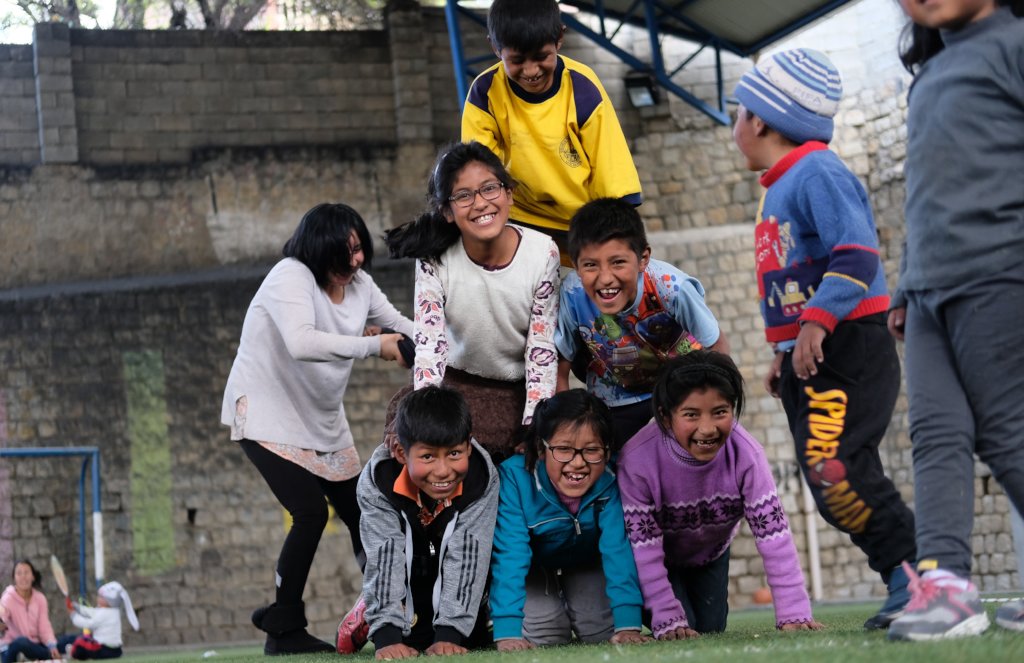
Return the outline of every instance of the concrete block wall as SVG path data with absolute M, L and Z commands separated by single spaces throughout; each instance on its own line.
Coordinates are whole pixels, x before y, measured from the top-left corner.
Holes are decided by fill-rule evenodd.
M 216 622 L 203 638 L 255 638 L 245 611 L 266 599 L 266 560 L 276 554 L 283 528 L 276 507 L 255 475 L 242 473 L 243 460 L 220 447 L 208 465 L 195 457 L 224 436 L 215 416 L 243 314 L 260 278 L 249 275 L 230 287 L 213 277 L 203 286 L 170 283 L 152 276 L 271 262 L 304 210 L 323 200 L 347 201 L 364 215 L 374 236 L 412 214 L 438 144 L 457 137 L 459 129 L 444 22 L 439 13 L 427 11 L 418 19 L 392 16 L 394 32 L 345 36 L 307 34 L 69 33 L 80 161 L 41 164 L 33 51 L 0 46 L 0 86 L 15 93 L 0 96 L 0 128 L 0 159 L 15 166 L 0 169 L 0 302 L 7 332 L 0 340 L 0 445 L 96 441 L 112 454 L 108 521 L 116 541 L 134 541 L 127 409 L 124 391 L 102 389 L 125 381 L 119 372 L 95 367 L 125 361 L 101 344 L 161 349 L 168 392 L 182 401 L 168 407 L 168 449 L 184 469 L 170 484 L 174 570 L 146 576 L 132 559 L 119 558 L 109 566 L 143 588 L 155 623 L 151 642 L 178 642 L 187 626 Z M 624 101 L 623 66 L 572 33 L 563 52 L 595 66 L 615 104 L 641 174 L 646 202 L 641 208 L 657 254 L 701 278 L 748 382 L 749 404 L 743 422 L 766 446 L 806 565 L 806 529 L 790 438 L 780 405 L 762 392 L 759 379 L 770 356 L 761 334 L 754 289 L 750 226 L 761 189 L 731 142 L 730 131 L 674 99 L 638 113 Z M 847 88 L 833 146 L 866 185 L 874 207 L 887 273 L 894 280 L 902 235 L 905 79 L 891 51 L 900 20 L 889 0 L 866 0 L 777 48 L 799 45 L 824 49 L 842 69 Z M 261 71 L 265 80 L 305 57 L 311 69 L 337 71 L 332 49 L 341 42 L 356 47 L 367 38 L 375 67 L 386 66 L 382 89 L 364 98 L 388 97 L 389 134 L 372 143 L 376 123 L 344 130 L 321 108 L 325 132 L 306 134 L 295 147 L 291 128 L 270 126 L 296 114 L 283 108 L 235 110 L 234 99 L 293 98 L 289 86 L 310 84 L 300 74 L 258 94 L 246 71 Z M 1005 498 L 983 465 L 977 465 L 975 571 L 983 589 L 1008 588 L 1018 583 Z M 0 462 L 0 478 L 14 478 L 19 505 L 0 499 L 0 545 L 14 541 L 31 555 L 44 555 L 74 527 L 56 522 L 48 505 L 20 507 L 31 492 L 29 478 L 67 471 L 51 463 L 32 470 Z M 859 551 L 812 513 L 820 538 L 825 598 L 877 597 L 882 589 Z M 318 559 L 308 596 L 316 629 L 325 638 L 359 582 L 345 560 L 340 533 L 331 553 Z M 403 378 L 369 363 L 356 374 L 346 404 L 363 451 L 376 440 L 382 408 Z M 882 449 L 883 460 L 908 500 L 913 496 L 905 400 L 902 396 Z M 733 549 L 732 598 L 740 606 L 765 579 L 746 528 Z M 200 600 L 206 585 L 239 598 L 237 609 L 207 605 L 202 613 L 174 612 L 185 602 Z M 680 75 L 685 85 L 707 92 L 710 62 L 700 57 Z M 405 274 L 387 290 L 399 306 L 411 304 L 411 278 Z M 726 59 L 727 91 L 750 63 Z M 108 143 L 138 134 L 155 139 L 143 147 Z M 618 39 L 642 54 L 645 39 L 626 31 Z M 61 287 L 46 284 L 124 277 L 136 279 Z M 359 104 L 355 92 L 342 100 L 310 99 L 310 104 Z M 227 86 L 229 65 L 251 96 Z M 427 76 L 430 108 L 415 112 Z M 483 37 L 478 25 L 464 24 L 467 40 Z M 398 141 L 398 113 L 413 134 Z M 364 71 L 361 64 L 344 68 L 357 81 Z M 427 52 L 426 71 L 409 56 Z M 59 323 L 48 318 L 50 310 L 65 311 Z M 344 63 L 360 58 L 339 47 Z M 91 406 L 97 393 L 111 409 Z M 231 565 L 222 578 L 207 570 Z M 67 375 L 43 375 L 57 364 Z M 182 343 L 191 354 L 165 349 Z M 7 148 L 21 139 L 35 147 Z M 220 129 L 200 128 L 197 117 Z
M 288 524 L 284 513 L 252 465 L 219 423 L 221 398 L 248 304 L 268 266 L 198 273 L 185 277 L 125 280 L 11 291 L 0 294 L 0 447 L 96 445 L 100 447 L 107 579 L 117 579 L 129 589 L 142 624 L 141 632 L 125 631 L 126 646 L 256 640 L 260 635 L 248 620 L 253 608 L 273 600 L 274 566 Z M 89 562 L 84 570 L 78 565 L 78 461 L 65 459 L 6 459 L 1 459 L 0 566 L 8 574 L 14 560 L 28 557 L 42 569 L 49 554 L 58 554 L 74 588 L 84 571 L 92 592 L 93 560 L 91 515 L 86 524 Z M 305 593 L 311 632 L 329 641 L 338 621 L 360 592 L 361 579 L 345 527 L 334 518 L 325 532 Z M 409 372 L 374 357 L 356 364 L 345 400 L 360 454 L 364 459 L 379 442 L 385 403 L 411 378 Z M 412 313 L 412 266 L 410 262 L 383 263 L 373 276 L 401 310 Z M 44 590 L 50 598 L 51 617 L 58 632 L 71 629 L 48 572 L 44 574 Z M 140 353 L 153 358 L 161 369 L 154 380 L 129 368 Z M 142 380 L 156 397 L 150 413 L 141 410 L 132 395 Z M 143 446 L 140 439 L 161 426 L 165 432 L 157 445 Z M 141 569 L 139 555 L 158 553 L 163 562 Z M 153 509 L 154 493 L 162 493 L 165 507 Z M 139 519 L 146 520 L 158 532 L 140 530 Z M 165 469 L 166 477 L 154 477 L 153 467 Z
M 32 46 L 0 45 L 0 163 L 23 164 L 33 163 L 38 159 L 39 147 L 39 128 L 36 110 L 36 88 L 34 75 Z
M 165 31 L 101 31 L 73 30 L 71 54 L 80 138 L 81 162 L 97 164 L 188 163 L 195 148 L 215 146 L 290 145 L 395 142 L 395 119 L 387 34 L 379 31 L 322 33 Z

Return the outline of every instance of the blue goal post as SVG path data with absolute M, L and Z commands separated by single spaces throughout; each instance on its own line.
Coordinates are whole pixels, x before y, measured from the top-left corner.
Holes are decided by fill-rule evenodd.
M 101 508 L 100 481 L 100 457 L 98 447 L 84 446 L 80 447 L 46 447 L 0 448 L 0 458 L 7 457 L 37 458 L 42 457 L 83 457 L 82 466 L 79 483 L 79 524 L 80 528 L 79 547 L 79 596 L 87 596 L 86 579 L 86 512 L 85 508 L 86 470 L 91 469 L 93 531 L 94 558 L 95 556 L 94 573 L 97 588 L 102 584 L 104 576 L 104 553 L 102 532 L 103 524 Z

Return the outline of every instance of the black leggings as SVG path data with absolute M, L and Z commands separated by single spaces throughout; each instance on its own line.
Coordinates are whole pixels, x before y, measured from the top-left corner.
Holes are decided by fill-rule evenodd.
M 256 442 L 247 439 L 240 442 L 242 449 L 261 474 L 277 499 L 292 517 L 292 525 L 286 537 L 277 562 L 278 585 L 275 600 L 280 606 L 300 602 L 316 550 L 328 520 L 328 509 L 324 498 L 329 501 L 350 532 L 353 550 L 361 569 L 366 562 L 359 533 L 360 510 L 356 498 L 357 477 L 343 481 L 335 482 L 318 477 L 300 466 L 269 451 Z

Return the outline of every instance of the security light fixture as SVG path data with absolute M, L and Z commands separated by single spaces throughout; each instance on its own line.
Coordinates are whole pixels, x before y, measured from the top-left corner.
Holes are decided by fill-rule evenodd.
M 624 82 L 631 104 L 636 108 L 650 107 L 656 105 L 660 99 L 660 92 L 653 77 L 649 74 L 644 72 L 630 72 L 625 78 Z

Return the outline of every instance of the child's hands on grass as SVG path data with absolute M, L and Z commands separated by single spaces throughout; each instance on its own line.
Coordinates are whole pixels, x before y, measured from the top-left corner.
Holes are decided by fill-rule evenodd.
M 498 652 L 522 651 L 536 648 L 535 645 L 524 639 L 519 638 L 517 639 L 504 639 L 496 641 Z
M 663 634 L 656 639 L 661 640 L 680 640 L 698 638 L 700 634 L 688 626 L 680 626 Z
M 428 656 L 438 655 L 442 656 L 447 655 L 457 655 L 466 654 L 468 650 L 466 648 L 451 642 L 440 641 L 434 643 L 423 652 Z
M 398 643 L 381 648 L 375 652 L 375 656 L 376 660 L 382 660 L 386 661 L 416 657 L 420 654 L 416 649 L 402 643 Z
M 808 630 L 818 631 L 825 629 L 824 625 L 812 619 L 808 622 L 788 623 L 779 626 L 779 630 L 786 632 Z
M 652 639 L 648 636 L 644 635 L 638 630 L 623 630 L 615 633 L 609 641 L 613 644 L 637 644 L 647 642 Z

